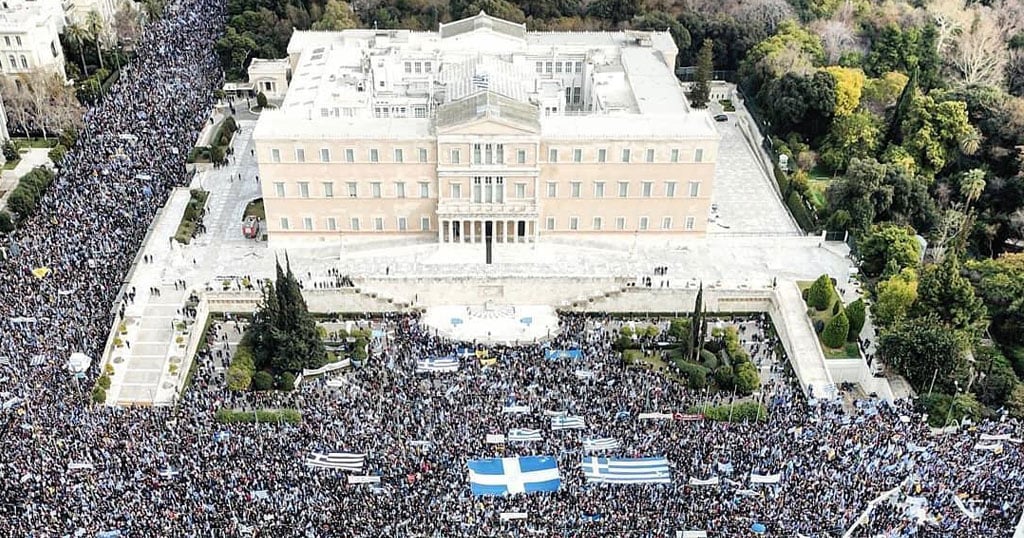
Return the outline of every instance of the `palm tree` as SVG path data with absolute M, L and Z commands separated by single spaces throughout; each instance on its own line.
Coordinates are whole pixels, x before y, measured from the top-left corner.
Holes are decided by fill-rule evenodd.
M 101 48 L 101 39 L 105 30 L 105 25 L 103 19 L 96 10 L 92 10 L 87 15 L 85 21 L 85 27 L 88 33 L 94 41 L 101 69 L 105 68 Z
M 974 155 L 980 148 L 982 137 L 978 130 L 972 127 L 969 132 L 964 135 L 959 141 L 959 145 L 962 153 L 969 156 Z
M 986 187 L 985 172 L 981 169 L 976 168 L 970 170 L 964 174 L 960 181 L 960 190 L 965 199 L 965 212 L 969 212 L 971 204 L 978 199 Z
M 66 35 L 70 42 L 76 45 L 80 54 L 80 59 L 82 67 L 82 76 L 87 78 L 88 74 L 84 54 L 84 42 L 89 36 L 88 31 L 80 25 L 72 24 L 65 29 Z

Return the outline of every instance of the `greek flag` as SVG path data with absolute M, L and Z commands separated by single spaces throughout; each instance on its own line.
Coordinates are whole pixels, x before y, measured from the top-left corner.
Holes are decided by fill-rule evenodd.
M 442 358 L 433 358 L 422 360 L 417 360 L 416 369 L 416 373 L 437 372 L 456 372 L 459 368 L 459 360 L 455 357 L 444 357 Z
M 600 438 L 583 439 L 583 446 L 585 451 L 594 452 L 610 450 L 616 450 L 620 448 L 620 442 L 616 439 L 608 437 Z
M 337 452 L 329 453 L 316 453 L 310 454 L 305 461 L 306 465 L 311 467 L 332 469 L 357 472 L 362 470 L 365 460 L 365 454 L 361 454 Z
M 556 459 L 551 456 L 527 456 L 522 457 L 499 458 L 468 460 L 469 478 L 472 494 L 480 496 L 499 496 L 538 492 L 553 492 L 559 489 L 561 481 Z
M 523 442 L 540 441 L 543 439 L 540 430 L 532 429 L 511 429 L 506 437 L 508 442 Z
M 587 482 L 594 483 L 635 484 L 642 483 L 671 483 L 671 477 L 667 458 L 663 457 L 633 458 L 618 458 L 584 457 L 581 463 Z
M 555 416 L 551 417 L 551 426 L 553 430 L 582 429 L 586 428 L 585 420 L 579 416 L 565 415 L 567 416 Z

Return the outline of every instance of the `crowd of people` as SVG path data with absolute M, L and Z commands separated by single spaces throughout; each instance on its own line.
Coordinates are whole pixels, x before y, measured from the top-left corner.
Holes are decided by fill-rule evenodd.
M 100 103 L 86 113 L 85 129 L 36 213 L 10 237 L 17 250 L 0 267 L 0 484 L 0 535 L 7 536 L 519 536 L 674 536 L 678 530 L 704 530 L 712 537 L 739 537 L 762 525 L 769 536 L 836 537 L 859 521 L 855 536 L 1009 537 L 1024 507 L 1020 422 L 1006 418 L 936 436 L 909 402 L 864 401 L 852 409 L 840 402 L 807 400 L 790 382 L 768 381 L 756 397 L 765 407 L 764 422 L 641 420 L 641 413 L 695 413 L 705 406 L 731 403 L 729 394 L 694 393 L 654 371 L 626 366 L 613 348 L 619 323 L 605 319 L 563 314 L 559 332 L 547 343 L 487 349 L 492 367 L 466 356 L 457 372 L 416 374 L 417 359 L 452 356 L 463 343 L 446 341 L 412 315 L 396 314 L 361 323 L 375 332 L 368 359 L 360 367 L 304 380 L 294 392 L 236 393 L 225 389 L 225 367 L 242 328 L 235 322 L 213 325 L 192 384 L 173 408 L 119 408 L 88 404 L 88 387 L 100 368 L 95 363 L 84 380 L 70 375 L 64 364 L 72 352 L 98 358 L 116 316 L 121 287 L 157 208 L 163 204 L 171 187 L 188 183 L 183 160 L 209 113 L 212 91 L 223 78 L 212 46 L 223 27 L 223 3 L 212 0 L 178 0 L 146 28 L 135 59 Z M 547 454 L 557 458 L 562 484 L 556 493 L 473 498 L 465 465 L 468 459 Z M 621 446 L 605 455 L 622 457 L 667 456 L 671 466 L 671 484 L 590 485 L 579 466 L 586 437 L 613 437 Z M 380 476 L 380 484 L 349 484 L 349 473 L 305 466 L 307 456 L 325 452 L 365 453 L 364 475 Z M 220 424 L 215 416 L 220 409 L 297 408 L 301 423 Z M 487 434 L 505 434 L 512 428 L 541 429 L 544 440 L 528 443 L 487 443 Z M 584 417 L 585 429 L 553 432 L 544 411 Z M 544 347 L 581 350 L 582 358 L 545 359 Z M 770 360 L 773 343 L 750 337 L 756 358 Z M 777 484 L 752 483 L 750 474 L 780 475 Z M 502 413 L 509 401 L 531 409 L 526 413 Z M 504 520 L 504 513 L 526 513 L 525 519 Z M 51 269 L 42 279 L 31 272 L 40 266 Z M 716 478 L 717 485 L 690 484 Z

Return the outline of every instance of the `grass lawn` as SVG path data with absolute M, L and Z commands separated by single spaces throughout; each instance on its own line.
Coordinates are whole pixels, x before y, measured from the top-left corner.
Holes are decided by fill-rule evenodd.
M 11 140 L 15 142 L 21 148 L 27 148 L 48 149 L 57 145 L 58 141 L 57 137 L 49 137 L 45 140 L 42 138 L 37 138 L 12 138 Z
M 831 180 L 823 179 L 813 179 L 808 182 L 809 186 L 807 193 L 811 203 L 819 210 L 827 205 L 827 202 L 825 194 Z
M 822 342 L 819 333 L 818 338 L 819 344 L 826 358 L 835 359 L 860 358 L 859 349 L 856 343 L 847 342 L 842 349 L 835 349 L 829 348 Z M 835 304 L 841 300 L 833 287 L 828 307 L 824 310 L 818 311 L 812 307 L 808 306 L 808 311 L 813 325 L 815 322 L 820 321 L 826 325 L 833 317 L 832 312 Z M 805 290 L 810 288 L 813 282 L 809 281 L 799 281 L 798 284 L 802 295 Z
M 243 220 L 250 216 L 255 216 L 265 221 L 265 212 L 263 198 L 258 198 L 248 203 L 243 214 Z
M 20 159 L 15 160 L 7 161 L 6 161 L 3 166 L 3 170 L 12 170 L 17 166 L 20 161 Z

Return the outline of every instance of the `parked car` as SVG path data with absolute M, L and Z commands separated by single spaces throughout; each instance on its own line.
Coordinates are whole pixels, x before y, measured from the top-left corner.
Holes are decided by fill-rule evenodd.
M 718 122 L 724 122 L 728 121 L 728 116 L 724 114 L 719 114 L 714 116 L 714 120 Z

